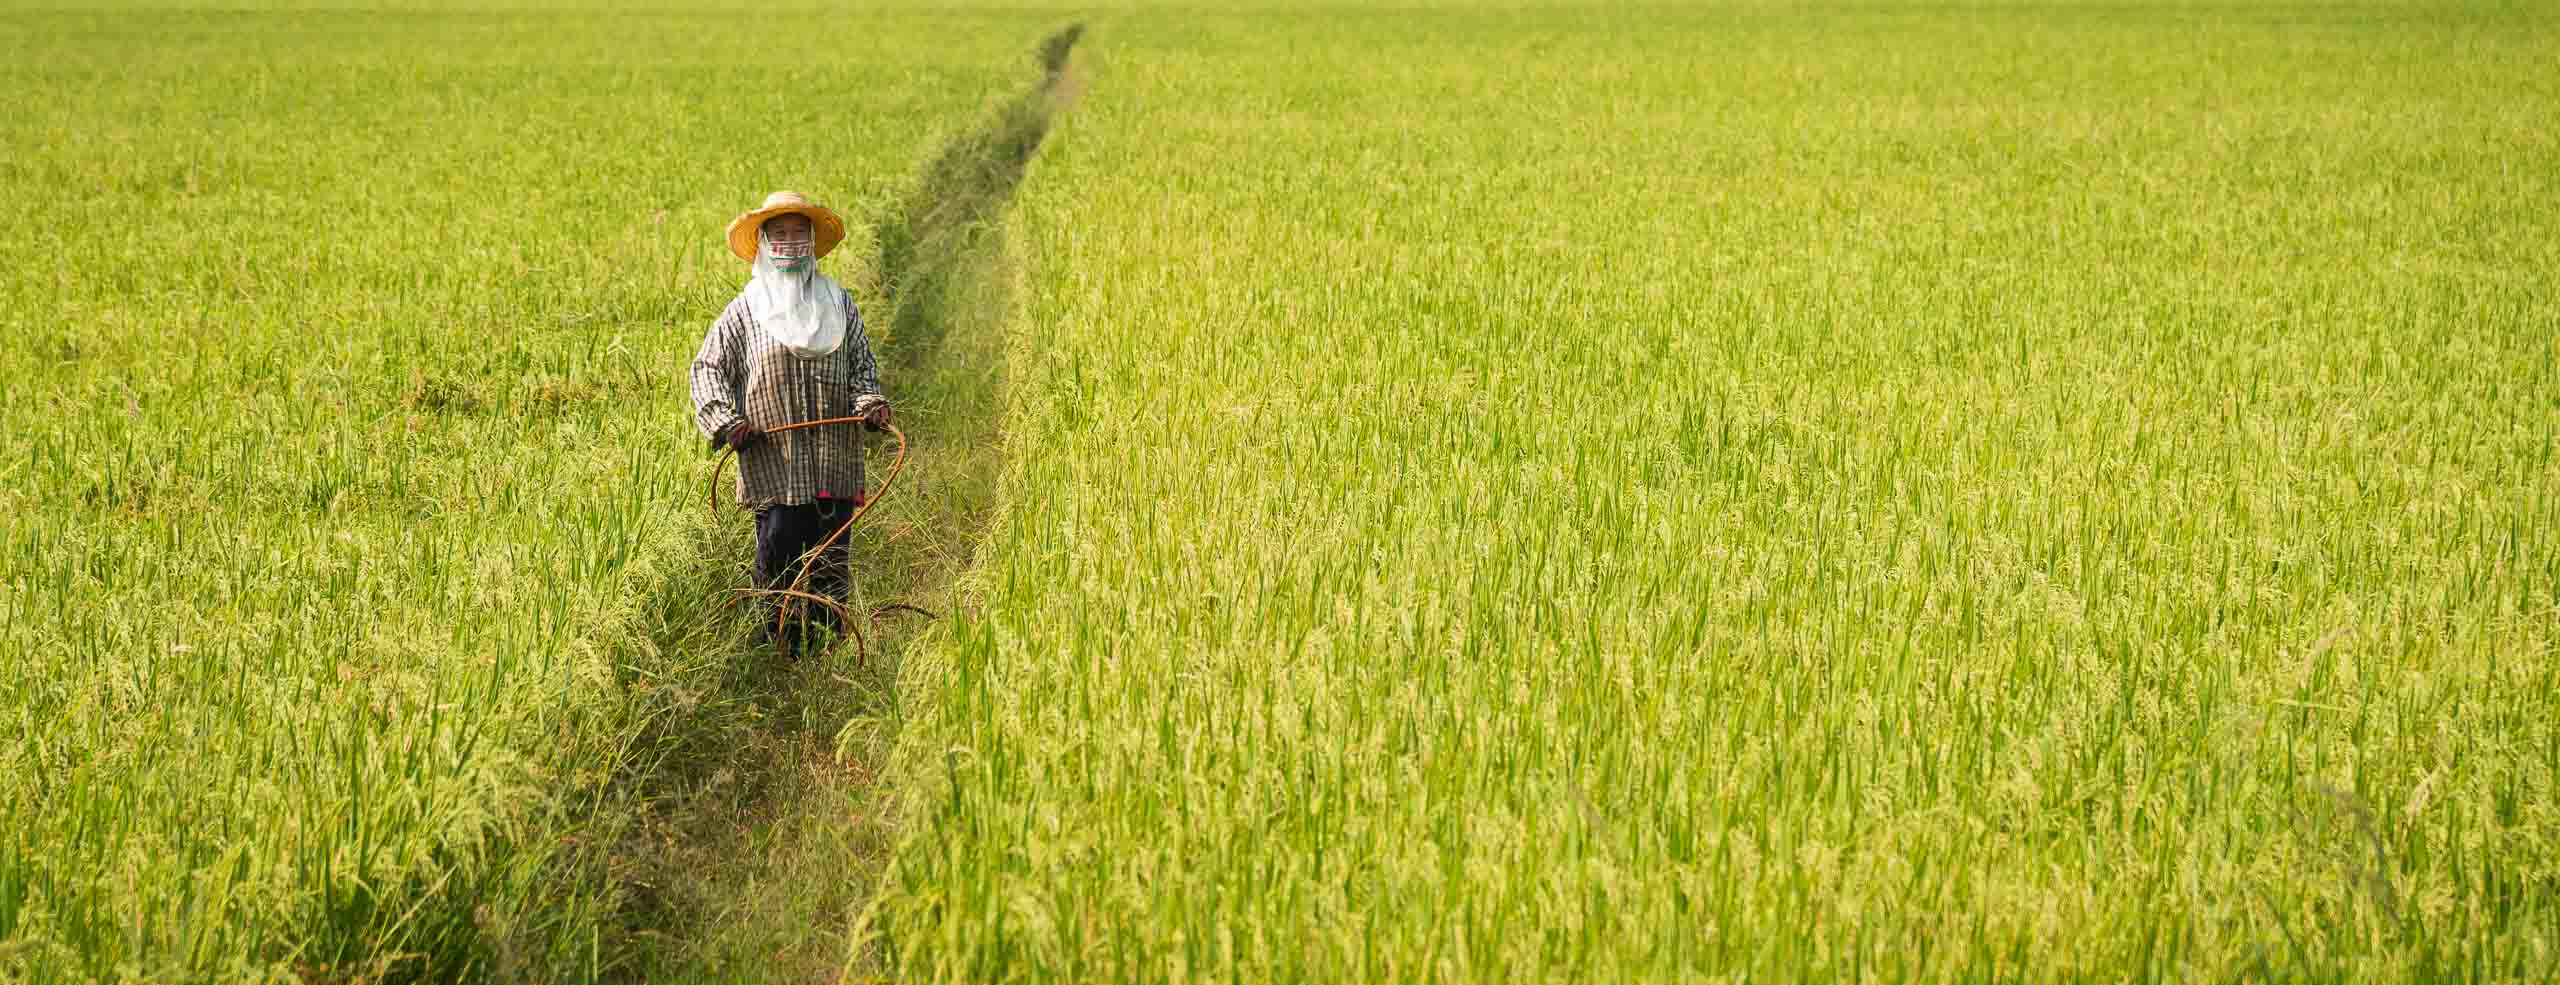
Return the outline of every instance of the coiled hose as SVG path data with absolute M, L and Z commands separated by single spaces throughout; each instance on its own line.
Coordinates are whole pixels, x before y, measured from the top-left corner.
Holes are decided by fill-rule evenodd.
M 878 426 L 897 441 L 893 459 L 879 486 L 870 492 L 852 515 L 831 534 L 799 559 L 799 574 L 787 588 L 731 588 L 721 606 L 724 610 L 749 597 L 770 596 L 783 600 L 776 606 L 775 633 L 779 639 L 795 607 L 803 602 L 828 608 L 845 631 L 819 653 L 821 663 L 849 635 L 857 644 L 857 668 L 867 661 L 867 643 L 844 604 L 809 591 L 808 583 L 824 553 L 842 538 L 886 496 L 905 465 L 909 445 L 902 431 L 889 423 Z M 719 490 L 722 473 L 737 449 L 728 447 L 716 461 L 708 485 L 710 507 L 716 519 L 720 509 Z M 864 417 L 851 416 L 815 420 L 777 426 L 763 431 L 767 435 L 814 427 L 863 423 Z M 906 603 L 890 603 L 874 609 L 868 616 L 872 622 L 891 611 L 907 611 L 934 618 L 934 612 Z

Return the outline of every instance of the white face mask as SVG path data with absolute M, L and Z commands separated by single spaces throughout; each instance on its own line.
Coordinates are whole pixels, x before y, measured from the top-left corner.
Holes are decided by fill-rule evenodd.
M 814 251 L 806 241 L 776 243 L 770 234 L 760 229 L 753 276 L 743 291 L 758 326 L 795 355 L 810 358 L 831 354 L 842 344 L 847 323 L 845 294 L 836 282 L 815 272 Z

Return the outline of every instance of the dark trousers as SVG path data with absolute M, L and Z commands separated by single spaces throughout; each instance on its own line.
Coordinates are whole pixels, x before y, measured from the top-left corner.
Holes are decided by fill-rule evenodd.
M 801 575 L 806 554 L 850 521 L 858 506 L 851 500 L 828 499 L 809 504 L 768 506 L 756 512 L 756 537 L 755 582 L 760 589 L 790 588 Z M 765 596 L 764 624 L 778 650 L 796 657 L 812 625 L 840 631 L 836 613 L 825 606 L 781 596 Z M 849 596 L 849 532 L 809 562 L 817 564 L 802 589 L 811 594 L 841 602 Z M 790 602 L 792 615 L 775 633 L 775 608 Z

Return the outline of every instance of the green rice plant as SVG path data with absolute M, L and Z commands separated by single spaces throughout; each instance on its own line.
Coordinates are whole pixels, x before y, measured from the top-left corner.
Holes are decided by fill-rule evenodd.
M 1003 501 L 962 609 L 902 672 L 901 841 L 880 902 L 862 921 L 896 977 L 918 980 L 2547 980 L 2560 965 L 2560 297 L 2552 63 L 2560 29 L 2548 10 L 2500 5 L 1452 6 L 1382 9 L 1221 4 L 1096 17 L 1087 98 L 1046 149 L 1016 217 L 1031 275 L 1013 327 Z
M 897 196 L 928 139 L 1012 83 L 1023 43 L 1046 25 L 1015 14 L 882 9 L 824 14 L 751 5 L 681 10 L 489 5 L 447 10 L 107 9 L 0 11 L 0 196 L 14 217 L 0 244 L 0 396 L 11 408 L 0 452 L 0 979 L 29 982 L 591 978 L 616 971 L 616 887 L 576 877 L 588 815 L 624 774 L 647 717 L 722 668 L 651 648 L 660 611 L 726 564 L 701 558 L 700 441 L 686 423 L 681 367 L 744 273 L 717 236 L 727 218 L 776 187 L 800 188 L 861 219 Z

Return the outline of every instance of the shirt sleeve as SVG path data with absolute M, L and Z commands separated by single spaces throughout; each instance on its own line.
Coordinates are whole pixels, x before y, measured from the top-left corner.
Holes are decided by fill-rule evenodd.
M 741 386 L 744 350 L 743 327 L 733 307 L 711 326 L 691 367 L 690 389 L 695 411 L 695 422 L 703 434 L 716 445 L 720 434 L 743 418 L 739 410 L 738 392 Z
M 875 358 L 857 306 L 848 293 L 845 300 L 847 312 L 847 339 L 851 368 L 849 386 L 854 395 L 852 405 L 855 415 L 867 413 L 873 406 L 887 402 L 880 386 Z

